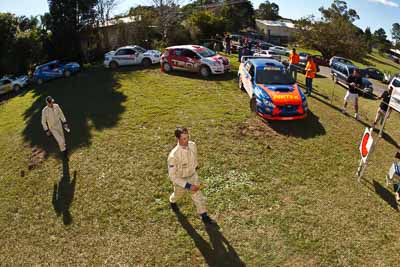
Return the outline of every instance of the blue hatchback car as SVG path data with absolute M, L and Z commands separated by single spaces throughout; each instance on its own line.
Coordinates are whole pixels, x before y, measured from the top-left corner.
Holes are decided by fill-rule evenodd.
M 80 71 L 80 66 L 77 62 L 72 62 L 64 64 L 57 60 L 55 60 L 45 64 L 37 66 L 33 74 L 33 80 L 39 84 L 41 84 L 46 81 L 62 77 L 68 77 L 72 74 L 77 72 Z
M 287 72 L 286 68 L 282 63 L 272 59 L 259 57 L 242 57 L 242 62 L 239 68 L 238 76 L 239 88 L 247 92 L 250 98 L 250 107 L 251 111 L 256 113 L 263 118 L 269 120 L 291 120 L 302 119 L 307 116 L 308 107 L 306 98 L 296 82 Z

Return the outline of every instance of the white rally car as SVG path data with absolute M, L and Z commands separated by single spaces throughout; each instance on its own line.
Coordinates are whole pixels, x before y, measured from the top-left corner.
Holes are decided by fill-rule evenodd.
M 272 51 L 268 50 L 258 50 L 260 51 L 255 51 L 257 52 L 253 54 L 253 56 L 257 56 L 270 58 L 274 59 L 278 61 L 281 61 L 281 56 Z
M 13 91 L 18 92 L 19 90 L 27 85 L 29 81 L 29 77 L 25 75 L 17 77 L 13 77 L 5 76 L 4 77 L 0 79 L 0 95 L 3 94 Z
M 159 63 L 160 61 L 161 52 L 156 50 L 147 50 L 139 46 L 133 45 L 135 46 L 127 46 L 118 48 L 116 51 L 111 51 L 105 54 L 104 65 L 107 68 L 112 68 L 114 69 L 120 66 L 135 65 L 142 65 L 145 67 L 149 67 L 150 65 Z

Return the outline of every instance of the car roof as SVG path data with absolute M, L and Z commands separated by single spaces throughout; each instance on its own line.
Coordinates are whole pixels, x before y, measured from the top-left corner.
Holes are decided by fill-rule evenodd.
M 256 68 L 265 66 L 266 64 L 273 65 L 277 67 L 284 67 L 284 65 L 276 60 L 272 59 L 260 58 L 250 59 L 249 62 L 253 64 L 255 67 Z
M 53 60 L 53 61 L 48 62 L 44 64 L 37 66 L 38 67 L 36 68 L 41 67 L 53 64 L 57 64 L 61 61 L 57 60 Z
M 117 50 L 122 49 L 134 49 L 140 46 L 135 45 L 131 46 L 133 45 L 127 45 L 129 46 L 124 46 L 117 49 Z
M 358 68 L 358 67 L 352 64 L 348 63 L 339 62 L 336 62 L 332 64 L 335 65 L 340 65 L 353 68 Z
M 206 47 L 199 45 L 180 45 L 176 46 L 173 46 L 165 48 L 168 50 L 169 49 L 187 49 L 194 50 L 203 49 L 207 49 Z

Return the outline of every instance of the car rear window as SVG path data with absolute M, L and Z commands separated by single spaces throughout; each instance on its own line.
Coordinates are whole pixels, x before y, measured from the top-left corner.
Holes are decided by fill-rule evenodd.
M 284 84 L 294 84 L 295 82 L 293 79 L 286 70 L 279 68 L 281 67 L 275 66 L 266 66 L 263 68 L 257 68 L 256 73 L 256 83 L 267 84 L 275 85 Z

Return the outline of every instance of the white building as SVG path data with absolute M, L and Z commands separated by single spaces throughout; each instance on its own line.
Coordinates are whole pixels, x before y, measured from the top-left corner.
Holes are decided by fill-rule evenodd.
M 293 22 L 288 20 L 279 20 L 275 21 L 267 20 L 262 20 L 256 19 L 256 27 L 259 32 L 266 36 L 268 41 L 270 42 L 282 44 L 283 43 L 288 43 L 297 31 Z

